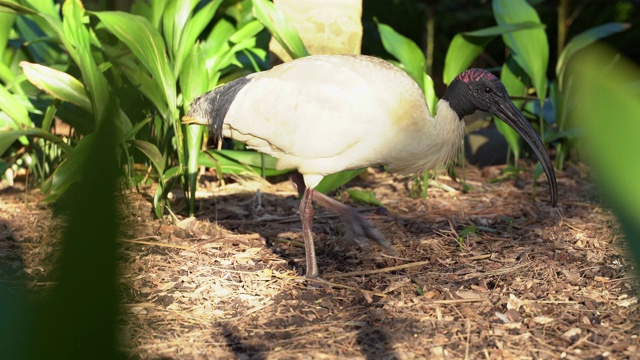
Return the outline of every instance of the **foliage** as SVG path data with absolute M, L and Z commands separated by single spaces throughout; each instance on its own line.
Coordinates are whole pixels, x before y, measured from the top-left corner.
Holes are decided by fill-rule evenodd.
M 13 129 L 0 135 L 0 153 L 4 153 L 5 167 L 18 165 L 19 160 L 50 152 L 52 146 L 56 155 L 39 167 L 50 170 L 38 173 L 50 200 L 58 199 L 77 179 L 77 166 L 87 155 L 84 143 L 92 143 L 94 129 L 104 120 L 116 123 L 119 161 L 125 180 L 132 186 L 146 177 L 134 171 L 134 163 L 144 161 L 160 185 L 153 199 L 157 216 L 162 216 L 167 194 L 173 183 L 178 179 L 189 198 L 189 213 L 194 211 L 194 200 L 202 127 L 180 125 L 180 116 L 196 96 L 214 87 L 220 82 L 263 68 L 266 64 L 266 51 L 258 45 L 258 35 L 264 28 L 251 14 L 251 2 L 244 1 L 214 22 L 217 13 L 221 11 L 222 0 L 202 2 L 196 0 L 135 2 L 130 13 L 110 11 L 86 11 L 79 0 L 66 0 L 61 8 L 53 2 L 1 1 L 0 6 L 5 18 L 3 35 L 15 44 L 2 59 L 0 70 L 5 87 L 0 92 L 1 125 Z M 71 126 L 71 136 L 58 136 L 52 126 L 54 117 Z M 108 103 L 117 108 L 109 118 L 104 118 Z M 18 72 L 18 63 L 22 68 L 24 76 L 10 76 Z M 25 79 L 42 91 L 38 93 Z

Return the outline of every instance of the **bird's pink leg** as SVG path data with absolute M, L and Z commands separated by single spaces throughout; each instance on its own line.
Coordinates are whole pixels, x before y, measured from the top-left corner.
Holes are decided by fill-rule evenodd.
M 306 266 L 307 268 L 306 273 L 306 277 L 315 279 L 319 278 L 319 273 L 316 259 L 312 229 L 312 223 L 314 212 L 312 200 L 314 192 L 314 189 L 305 188 L 301 201 L 299 209 L 302 225 L 305 250 Z
M 353 208 L 344 204 L 321 193 L 312 191 L 310 197 L 309 202 L 310 204 L 312 199 L 322 206 L 340 215 L 346 226 L 347 230 L 360 245 L 360 246 L 366 249 L 370 247 L 367 238 L 374 241 L 384 248 L 387 253 L 393 256 L 397 256 L 397 252 L 393 247 L 373 225 Z M 294 172 L 290 178 L 297 190 L 302 196 L 303 202 L 309 190 L 305 185 L 301 174 Z M 307 263 L 309 260 L 309 251 L 307 248 Z M 305 234 L 305 246 L 306 248 L 307 237 Z M 302 202 L 300 209 L 302 218 Z M 315 266 L 315 251 L 313 257 Z M 303 230 L 304 228 L 304 218 L 303 220 Z
M 313 200 L 322 206 L 337 213 L 343 220 L 347 226 L 347 229 L 358 243 L 365 249 L 369 249 L 369 244 L 366 240 L 366 238 L 374 241 L 384 248 L 387 253 L 394 256 L 399 255 L 393 247 L 373 225 L 353 208 L 338 201 L 319 192 L 313 192 Z

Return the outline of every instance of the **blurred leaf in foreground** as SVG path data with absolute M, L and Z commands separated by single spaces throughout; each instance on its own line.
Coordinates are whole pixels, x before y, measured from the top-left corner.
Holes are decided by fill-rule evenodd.
M 596 173 L 596 180 L 602 188 L 607 200 L 619 219 L 637 264 L 640 264 L 640 197 L 640 188 L 638 180 L 640 176 L 640 140 L 640 95 L 637 89 L 640 82 L 640 68 L 604 47 L 599 45 L 591 47 L 580 54 L 570 67 L 568 95 L 575 104 L 571 119 L 576 127 L 584 127 L 587 133 L 587 149 L 590 161 Z

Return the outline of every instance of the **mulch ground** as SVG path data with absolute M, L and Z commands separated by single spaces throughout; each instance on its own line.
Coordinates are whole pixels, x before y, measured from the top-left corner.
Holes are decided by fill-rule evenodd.
M 401 256 L 391 258 L 375 247 L 366 254 L 352 241 L 344 238 L 340 218 L 317 207 L 314 228 L 320 271 L 331 287 L 310 287 L 300 275 L 304 272 L 304 254 L 296 193 L 287 181 L 271 185 L 264 180 L 236 177 L 225 185 L 204 181 L 198 195 L 198 214 L 194 220 L 182 216 L 180 195 L 174 196 L 174 214 L 160 220 L 153 218 L 149 193 L 130 192 L 126 199 L 127 224 L 122 249 L 122 345 L 132 358 L 157 359 L 394 359 L 450 358 L 489 359 L 640 359 L 640 320 L 637 273 L 626 255 L 624 239 L 612 213 L 602 205 L 595 187 L 586 180 L 584 168 L 573 168 L 558 175 L 560 201 L 557 208 L 550 207 L 544 179 L 535 189 L 536 199 L 532 200 L 531 173 L 520 174 L 521 180 L 490 183 L 500 172 L 500 166 L 479 170 L 467 166 L 466 181 L 473 189 L 465 193 L 461 184 L 441 175 L 424 199 L 410 196 L 413 182 L 374 170 L 348 186 L 373 191 L 385 208 L 355 203 L 343 192 L 335 196 L 362 211 L 392 243 Z M 16 262 L 34 289 L 54 286 L 48 275 L 60 227 L 38 193 L 17 186 L 0 190 L 0 261 Z

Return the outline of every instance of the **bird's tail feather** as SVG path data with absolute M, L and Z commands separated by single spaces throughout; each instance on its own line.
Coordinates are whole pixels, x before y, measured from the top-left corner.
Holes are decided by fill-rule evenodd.
M 209 125 L 209 130 L 215 139 L 222 139 L 222 126 L 227 113 L 239 91 L 251 81 L 250 75 L 235 80 L 221 86 L 198 97 L 192 102 L 190 110 L 183 119 L 183 123 L 205 123 Z

